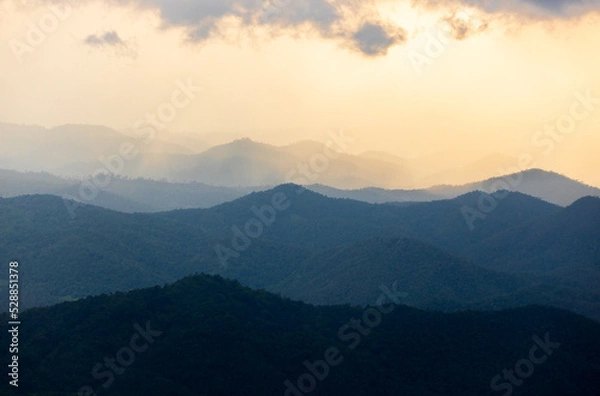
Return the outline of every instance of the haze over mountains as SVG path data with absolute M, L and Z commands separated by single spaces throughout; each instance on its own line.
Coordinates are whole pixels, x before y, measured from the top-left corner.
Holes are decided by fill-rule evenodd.
M 164 179 L 174 182 L 194 182 L 227 187 L 239 187 L 274 186 L 289 182 L 300 184 L 320 184 L 345 190 L 375 187 L 390 189 L 419 189 L 442 185 L 463 185 L 526 170 L 520 168 L 518 158 L 495 154 L 482 154 L 480 158 L 472 162 L 447 159 L 444 154 L 414 159 L 404 159 L 388 153 L 369 151 L 354 155 L 349 151 L 354 138 L 345 131 L 330 132 L 323 142 L 303 141 L 278 147 L 245 139 L 213 145 L 202 140 L 204 135 L 165 135 L 148 128 L 132 133 L 122 133 L 103 126 L 68 125 L 47 129 L 41 127 L 0 124 L 0 134 L 3 143 L 0 149 L 0 169 L 23 171 L 48 172 L 58 176 L 77 177 L 91 176 L 98 172 L 107 172 L 134 178 Z M 128 155 L 123 155 L 121 147 L 125 144 L 129 149 Z M 215 142 L 214 138 L 207 136 L 205 140 Z
M 600 190 L 552 172 L 533 169 L 511 174 L 501 174 L 502 170 L 516 169 L 513 158 L 502 156 L 491 156 L 469 165 L 443 170 L 432 159 L 406 160 L 383 152 L 366 152 L 359 155 L 346 154 L 347 143 L 343 134 L 333 137 L 325 144 L 309 141 L 278 147 L 243 139 L 210 148 L 197 137 L 178 137 L 180 144 L 163 140 L 155 136 L 128 136 L 105 127 L 67 125 L 51 129 L 0 124 L 0 132 L 4 142 L 0 154 L 0 185 L 0 196 L 11 197 L 26 194 L 53 194 L 86 203 L 124 212 L 153 212 L 185 208 L 206 208 L 230 201 L 253 191 L 262 191 L 283 183 L 294 182 L 308 186 L 312 190 L 334 198 L 349 198 L 372 203 L 429 201 L 452 198 L 476 190 L 492 193 L 498 190 L 508 190 L 525 193 L 564 207 L 585 196 L 600 196 Z M 124 143 L 135 153 L 133 157 L 123 156 L 122 149 Z M 416 189 L 412 186 L 430 182 L 427 188 Z M 483 180 L 484 175 L 501 176 Z M 469 183 L 458 185 L 461 180 Z

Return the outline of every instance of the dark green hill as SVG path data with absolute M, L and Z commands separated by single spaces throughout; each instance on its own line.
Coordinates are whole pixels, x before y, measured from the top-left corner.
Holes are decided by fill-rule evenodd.
M 558 395 L 597 396 L 600 385 L 600 324 L 567 312 L 536 306 L 501 312 L 445 314 L 425 312 L 386 302 L 382 307 L 368 310 L 345 307 L 314 307 L 243 288 L 237 283 L 207 276 L 197 276 L 184 279 L 172 285 L 107 296 L 96 297 L 27 312 L 21 316 L 19 390 L 15 393 L 4 380 L 0 385 L 0 394 L 52 395 L 73 396 L 89 387 L 101 395 L 191 396 L 210 395 L 285 395 L 287 380 L 317 395 L 417 395 L 440 396 L 503 395 L 509 381 L 502 378 L 503 370 L 511 370 L 515 376 L 514 395 Z M 318 381 L 307 367 L 328 360 L 332 363 L 317 368 L 316 374 L 323 379 Z M 9 345 L 9 334 L 3 331 L 0 342 Z M 0 359 L 7 362 L 7 349 L 1 348 Z M 354 331 L 350 326 L 353 319 L 361 321 Z

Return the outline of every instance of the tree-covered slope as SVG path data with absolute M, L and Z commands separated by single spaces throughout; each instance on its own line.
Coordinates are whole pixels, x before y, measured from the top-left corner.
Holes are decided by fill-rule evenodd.
M 478 248 L 509 230 L 559 218 L 564 220 L 554 228 L 557 238 L 550 243 L 555 252 L 571 252 L 587 240 L 589 253 L 597 246 L 597 212 L 582 215 L 570 208 L 564 209 L 521 194 L 507 194 L 475 229 L 469 230 L 461 211 L 466 205 L 476 205 L 482 194 L 472 193 L 452 200 L 401 206 L 368 204 L 349 200 L 331 199 L 292 185 L 283 185 L 273 190 L 257 193 L 210 209 L 184 210 L 155 214 L 125 214 L 83 205 L 77 209 L 77 216 L 71 218 L 62 198 L 47 196 L 29 196 L 0 200 L 0 264 L 4 267 L 12 260 L 20 260 L 23 284 L 22 301 L 23 307 L 40 306 L 101 293 L 164 284 L 195 272 L 222 275 L 254 288 L 261 288 L 315 303 L 341 302 L 367 304 L 370 296 L 362 279 L 369 279 L 368 290 L 376 289 L 378 282 L 394 277 L 413 283 L 410 305 L 449 310 L 468 307 L 497 308 L 543 302 L 600 319 L 595 266 L 579 279 L 557 277 L 542 267 L 526 276 L 502 275 L 503 266 L 487 272 L 478 267 L 491 265 L 510 254 L 512 247 L 508 245 L 499 250 Z M 402 239 L 413 239 L 405 252 L 375 241 Z M 590 224 L 571 236 L 564 224 L 579 224 L 585 218 Z M 587 265 L 592 254 L 578 255 L 576 264 L 563 263 L 565 267 Z M 515 247 L 514 252 L 539 249 L 538 240 Z M 9 294 L 0 292 L 0 304 Z M 545 290 L 540 295 L 532 290 Z
M 600 388 L 600 324 L 567 312 L 536 306 L 503 312 L 445 314 L 420 311 L 393 303 L 391 298 L 381 299 L 382 306 L 363 309 L 344 307 L 314 307 L 244 288 L 237 283 L 207 276 L 193 276 L 166 287 L 158 287 L 121 294 L 95 297 L 26 312 L 21 317 L 19 394 L 75 396 L 80 391 L 93 390 L 106 395 L 284 395 L 288 379 L 296 388 L 311 389 L 315 395 L 502 395 L 490 385 L 496 376 L 495 388 L 506 387 L 511 381 L 502 378 L 503 369 L 526 373 L 514 387 L 514 395 L 597 395 Z M 0 383 L 0 394 L 9 393 L 7 381 Z M 8 346 L 10 334 L 3 332 L 0 342 Z M 318 379 L 306 368 L 316 363 Z M 3 348 L 0 357 L 6 362 L 8 352 Z M 538 363 L 523 363 L 522 359 L 531 359 Z
M 282 282 L 281 289 L 287 296 L 316 304 L 364 304 L 368 301 L 373 301 L 381 291 L 380 287 L 390 281 L 395 281 L 400 289 L 407 293 L 404 299 L 404 303 L 414 306 L 447 310 L 466 308 L 472 302 L 513 292 L 530 284 L 528 280 L 487 270 L 464 261 L 429 245 L 414 240 L 393 238 L 374 238 L 329 250 L 313 256 L 304 262 L 303 266 Z
M 600 270 L 600 198 L 594 197 L 586 197 L 577 201 L 568 207 L 552 215 L 535 219 L 523 224 L 499 233 L 473 249 L 472 257 L 479 259 L 482 263 L 486 262 L 489 267 L 512 271 L 521 271 L 526 272 L 545 271 L 552 272 L 563 276 L 576 275 L 572 272 L 581 271 Z

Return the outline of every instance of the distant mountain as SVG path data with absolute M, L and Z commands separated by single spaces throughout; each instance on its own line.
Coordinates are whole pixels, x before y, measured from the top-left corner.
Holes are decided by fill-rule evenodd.
M 460 195 L 470 191 L 479 190 L 485 191 L 491 193 L 501 190 L 508 190 L 518 192 L 540 198 L 548 202 L 563 206 L 568 206 L 580 198 L 588 196 L 600 196 L 600 189 L 569 178 L 554 172 L 545 171 L 540 169 L 532 169 L 517 173 L 494 178 L 483 181 L 456 187 L 441 186 L 428 189 L 433 193 L 447 196 L 456 194 Z
M 9 124 L 0 124 L 0 134 L 2 138 L 3 148 L 0 152 L 0 166 L 11 169 L 20 170 L 47 171 L 54 171 L 75 162 L 97 160 L 99 155 L 118 152 L 119 145 L 125 141 L 126 137 L 106 127 L 94 126 L 78 126 L 68 125 L 50 129 L 21 126 Z
M 505 189 L 521 192 L 565 206 L 584 196 L 600 194 L 600 190 L 566 178 L 555 173 L 532 170 L 513 175 L 503 175 L 503 169 L 513 169 L 517 161 L 513 158 L 497 154 L 489 155 L 473 162 L 456 158 L 456 153 L 449 155 L 442 153 L 426 157 L 406 159 L 385 152 L 369 151 L 356 155 L 348 153 L 344 143 L 338 146 L 334 137 L 327 144 L 311 141 L 302 141 L 280 147 L 258 142 L 245 138 L 211 147 L 195 135 L 170 135 L 160 132 L 153 136 L 147 131 L 143 134 L 131 130 L 121 133 L 105 126 L 82 125 L 65 125 L 49 129 L 36 126 L 26 126 L 0 123 L 0 168 L 21 171 L 49 172 L 56 175 L 77 178 L 91 177 L 99 172 L 108 172 L 120 177 L 152 179 L 182 183 L 194 182 L 222 187 L 255 189 L 259 186 L 273 186 L 291 182 L 304 185 L 313 185 L 315 190 L 336 197 L 347 197 L 374 203 L 388 201 L 420 201 L 455 197 L 474 190 Z M 507 176 L 523 177 L 524 181 L 506 187 Z M 125 158 L 123 152 L 131 154 L 131 158 Z M 342 192 L 334 189 L 361 191 Z
M 217 146 L 197 155 L 182 157 L 170 164 L 146 164 L 138 167 L 137 175 L 148 177 L 159 175 L 170 180 L 187 182 L 194 181 L 218 186 L 233 187 L 244 187 L 268 185 L 272 186 L 292 181 L 297 183 L 308 184 L 316 181 L 336 187 L 366 187 L 374 182 L 383 186 L 408 185 L 412 182 L 410 174 L 396 165 L 381 160 L 364 158 L 342 153 L 339 148 L 334 147 L 330 149 L 332 158 L 325 156 L 326 148 L 322 143 L 307 141 L 281 147 L 277 147 L 253 141 L 249 139 L 240 139 L 230 143 Z
M 0 169 L 0 197 L 14 197 L 22 195 L 41 194 L 61 195 L 63 191 L 73 186 L 74 183 L 60 177 L 44 172 L 19 172 L 10 170 Z
M 314 191 L 333 198 L 348 198 L 371 203 L 404 202 L 420 202 L 449 199 L 475 191 L 484 191 L 488 193 L 492 193 L 502 190 L 517 192 L 533 196 L 557 205 L 568 206 L 580 198 L 588 196 L 600 196 L 600 189 L 585 184 L 556 173 L 537 169 L 532 169 L 525 171 L 501 176 L 481 181 L 458 186 L 440 185 L 424 189 L 412 190 L 388 190 L 374 187 L 355 190 L 343 190 L 321 185 L 311 185 L 307 187 Z
M 395 294 L 381 292 L 380 305 L 369 309 L 344 307 L 315 307 L 244 288 L 237 283 L 207 276 L 193 276 L 168 286 L 101 296 L 22 313 L 21 318 L 27 329 L 19 334 L 19 393 L 43 396 L 72 395 L 94 392 L 116 395 L 181 396 L 221 395 L 301 395 L 299 388 L 316 395 L 405 395 L 432 396 L 497 395 L 499 390 L 515 389 L 515 394 L 544 396 L 563 395 L 596 396 L 600 385 L 600 324 L 564 311 L 536 306 L 500 312 L 469 312 L 453 314 L 420 311 L 400 305 L 401 301 Z M 0 343 L 11 344 L 11 334 L 5 330 L 0 336 Z M 508 379 L 516 372 L 518 376 L 526 379 L 513 386 Z M 0 394 L 10 394 L 8 381 L 1 381 Z M 0 359 L 9 361 L 8 348 L 2 348 Z M 383 284 L 391 291 L 394 280 Z M 9 317 L 5 314 L 0 317 L 6 323 Z
M 189 158 L 189 162 L 186 167 L 171 173 L 168 179 L 184 181 L 195 181 L 214 185 L 230 187 L 265 185 L 273 185 L 285 182 L 286 174 L 291 168 L 289 164 L 289 156 L 275 147 L 266 144 L 254 142 L 249 139 L 241 139 L 228 144 L 214 147 L 202 153 Z
M 167 179 L 174 182 L 195 182 L 225 187 L 252 187 L 264 185 L 273 186 L 291 181 L 304 184 L 319 182 L 339 188 L 363 188 L 374 184 L 383 187 L 411 186 L 412 176 L 406 166 L 379 158 L 346 154 L 343 147 L 328 146 L 321 143 L 306 141 L 280 147 L 252 141 L 246 138 L 212 147 L 207 147 L 192 137 L 160 135 L 150 136 L 148 131 L 141 135 L 132 131 L 121 133 L 107 127 L 86 125 L 66 125 L 50 129 L 39 127 L 8 124 L 0 124 L 0 137 L 5 145 L 0 151 L 0 168 L 22 171 L 44 171 L 62 176 L 77 177 L 91 176 L 101 170 L 132 178 Z M 123 144 L 132 146 L 133 158 L 119 158 Z
M 0 169 L 0 197 L 11 197 L 30 194 L 51 194 L 66 197 L 113 210 L 125 212 L 155 212 L 191 208 L 207 208 L 231 201 L 254 191 L 263 191 L 272 188 L 268 185 L 259 185 L 252 187 L 218 187 L 198 182 L 186 183 L 177 183 L 138 178 L 127 178 L 112 176 L 109 184 L 98 188 L 97 196 L 88 199 L 79 192 L 83 182 L 78 179 L 63 179 L 45 172 L 25 173 Z M 585 196 L 600 196 L 600 190 L 555 173 L 533 169 L 528 171 L 460 186 L 438 186 L 421 190 L 389 190 L 373 187 L 354 190 L 344 190 L 320 184 L 308 185 L 308 189 L 332 198 L 346 198 L 369 203 L 398 203 L 425 202 L 450 199 L 478 190 L 492 192 L 505 188 L 535 197 L 564 207 Z M 306 142 L 293 148 L 297 155 L 302 149 L 311 151 L 311 144 Z M 217 149 L 211 156 L 219 158 Z M 240 145 L 247 144 L 255 144 L 252 142 L 240 142 Z M 214 170 L 213 174 L 220 174 L 218 170 Z
M 10 198 L 22 195 L 41 194 L 50 194 L 109 209 L 127 213 L 142 212 L 157 212 L 177 209 L 196 208 L 206 208 L 233 200 L 255 190 L 251 188 L 236 188 L 216 187 L 198 183 L 173 183 L 143 179 L 133 179 L 111 176 L 109 184 L 96 187 L 95 182 L 89 179 L 82 180 L 61 178 L 48 173 L 38 172 L 19 172 L 0 169 L 0 197 Z M 267 188 L 256 187 L 257 190 Z
M 137 154 L 137 161 L 144 162 L 149 160 L 142 160 L 145 156 L 165 158 L 194 154 L 189 148 L 162 140 L 160 135 L 156 135 L 150 140 L 147 135 L 128 135 L 104 126 L 86 125 L 64 125 L 52 128 L 48 128 L 0 123 L 0 137 L 2 141 L 2 147 L 0 151 L 0 168 L 23 171 L 45 171 L 60 175 L 79 176 L 91 176 L 97 171 L 106 168 L 106 163 L 111 161 L 111 158 L 121 155 L 121 150 L 124 144 L 131 145 Z M 125 160 L 123 173 L 129 171 L 134 161 Z

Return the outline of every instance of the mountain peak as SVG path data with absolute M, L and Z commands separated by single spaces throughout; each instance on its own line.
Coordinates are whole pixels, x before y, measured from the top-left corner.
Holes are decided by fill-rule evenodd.
M 243 151 L 260 149 L 263 150 L 276 150 L 276 147 L 265 143 L 255 141 L 249 138 L 245 137 L 231 141 L 231 142 L 215 146 L 207 150 L 205 153 L 214 152 L 228 152 L 240 150 L 245 150 Z

